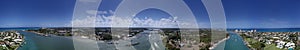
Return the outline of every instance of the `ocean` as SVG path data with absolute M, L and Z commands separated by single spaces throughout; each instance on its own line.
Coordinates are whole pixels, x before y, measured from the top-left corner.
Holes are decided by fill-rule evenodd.
M 242 30 L 250 31 L 250 30 L 257 30 L 257 32 L 300 32 L 300 28 L 244 28 Z M 228 31 L 233 31 L 237 29 L 227 29 Z M 237 28 L 238 29 L 238 28 Z

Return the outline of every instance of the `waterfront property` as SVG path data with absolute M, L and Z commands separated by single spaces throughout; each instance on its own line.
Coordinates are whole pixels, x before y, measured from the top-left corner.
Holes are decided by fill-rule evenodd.
M 239 33 L 243 38 L 248 46 L 252 49 L 261 50 L 299 50 L 300 48 L 299 42 L 298 38 L 300 34 L 300 32 L 257 32 L 252 30 L 248 31 L 244 30 L 236 30 L 235 32 Z
M 214 38 L 216 39 L 211 38 L 213 37 L 212 33 L 210 29 L 179 29 L 181 30 L 177 29 L 160 29 L 164 32 L 160 33 L 165 36 L 164 40 L 163 40 L 167 48 L 167 49 L 174 50 L 180 50 L 178 49 L 185 50 L 208 50 L 213 49 L 216 45 L 217 44 L 221 41 L 223 40 L 224 41 L 223 39 L 226 39 L 226 35 L 225 37 L 226 34 L 228 38 L 229 33 L 228 35 L 226 32 L 219 32 L 219 34 L 215 36 L 219 36 Z M 195 32 L 198 31 L 200 32 Z
M 19 47 L 21 46 L 24 41 L 24 36 L 23 36 L 19 33 L 16 31 L 3 31 L 5 32 L 0 32 L 0 50 L 15 50 Z

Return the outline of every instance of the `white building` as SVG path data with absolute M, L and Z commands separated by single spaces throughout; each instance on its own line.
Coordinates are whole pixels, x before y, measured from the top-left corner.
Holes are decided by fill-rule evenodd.
M 284 46 L 286 42 L 282 41 L 279 42 L 279 44 L 278 42 L 276 47 L 282 49 Z
M 285 46 L 285 47 L 290 48 L 294 48 L 295 47 L 295 43 L 291 42 L 288 42 Z
M 267 40 L 266 43 L 267 44 L 271 44 L 271 40 Z

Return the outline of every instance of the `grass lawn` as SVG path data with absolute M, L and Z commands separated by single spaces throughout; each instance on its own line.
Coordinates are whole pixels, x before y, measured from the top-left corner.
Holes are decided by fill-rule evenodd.
M 250 43 L 253 43 L 258 42 L 258 41 L 251 38 L 247 38 L 244 40 Z
M 286 50 L 288 49 L 283 49 L 277 48 L 275 44 L 265 44 L 266 46 L 265 45 L 264 50 Z M 251 38 L 245 38 L 245 42 L 246 41 L 250 43 L 253 43 L 258 42 L 258 41 Z
M 287 50 L 285 49 L 280 49 L 275 46 L 275 44 L 266 44 L 266 47 L 264 47 L 264 50 Z

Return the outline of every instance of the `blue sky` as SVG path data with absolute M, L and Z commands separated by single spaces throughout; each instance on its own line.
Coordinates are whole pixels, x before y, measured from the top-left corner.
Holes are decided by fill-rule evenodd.
M 222 0 L 223 6 L 225 11 L 227 27 L 230 28 L 298 28 L 300 27 L 300 23 L 298 22 L 300 18 L 300 5 L 299 0 L 245 0 Z M 0 27 L 62 27 L 69 26 L 72 20 L 72 17 L 75 4 L 76 0 L 1 0 L 0 3 Z M 200 27 L 202 28 L 206 28 L 210 27 L 209 17 L 208 16 L 206 10 L 201 1 L 202 0 L 184 0 L 184 1 L 189 7 L 192 11 L 196 17 L 197 22 Z M 162 20 L 162 18 L 167 19 L 174 19 L 172 18 L 168 18 L 171 16 L 167 13 L 162 12 L 164 11 L 153 9 L 149 9 L 151 10 L 147 10 L 140 12 L 142 13 L 137 14 L 136 18 L 143 20 L 145 18 L 150 18 L 154 20 Z M 115 11 L 116 7 L 123 1 L 121 0 L 103 0 L 99 7 L 98 11 L 105 12 L 111 12 Z M 98 17 L 101 18 L 112 16 L 112 14 L 106 13 L 104 14 L 98 14 L 103 16 Z M 153 14 L 154 15 L 149 15 L 149 14 Z

